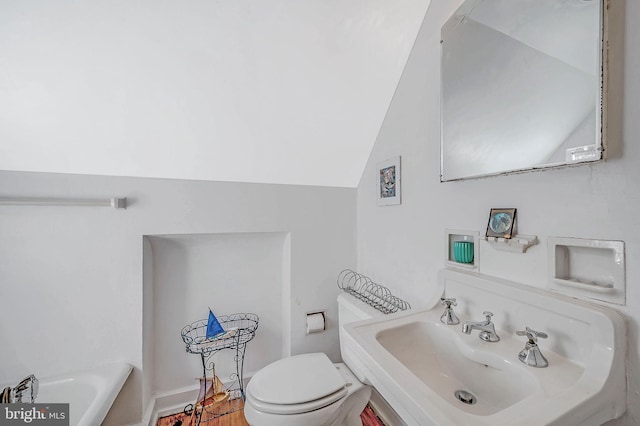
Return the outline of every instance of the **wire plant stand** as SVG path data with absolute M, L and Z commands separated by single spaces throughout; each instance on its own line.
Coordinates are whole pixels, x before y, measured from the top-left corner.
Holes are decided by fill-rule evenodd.
M 366 276 L 349 269 L 346 269 L 340 272 L 337 280 L 337 284 L 339 288 L 361 300 L 383 313 L 387 314 L 406 310 L 411 308 L 409 303 L 391 294 L 391 291 L 386 287 L 376 283 Z
M 184 327 L 180 333 L 186 346 L 186 353 L 201 355 L 204 387 L 204 395 L 214 387 L 217 380 L 215 372 L 215 363 L 213 357 L 217 352 L 226 349 L 235 351 L 234 360 L 236 365 L 235 372 L 230 375 L 231 384 L 224 391 L 229 397 L 224 402 L 207 404 L 207 399 L 197 401 L 193 406 L 192 418 L 195 418 L 196 425 L 210 421 L 219 417 L 242 409 L 245 398 L 243 374 L 246 344 L 254 338 L 259 322 L 258 316 L 252 313 L 236 313 L 216 317 L 226 332 L 220 336 L 208 339 L 206 335 L 208 320 L 206 319 L 196 321 Z

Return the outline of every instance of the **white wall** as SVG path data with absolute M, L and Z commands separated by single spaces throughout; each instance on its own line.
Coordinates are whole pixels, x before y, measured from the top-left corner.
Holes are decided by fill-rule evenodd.
M 153 334 L 150 347 L 142 350 L 152 352 L 154 359 L 154 369 L 143 372 L 150 375 L 154 382 L 153 389 L 156 394 L 172 392 L 177 389 L 197 385 L 193 378 L 203 375 L 200 355 L 187 353 L 180 337 L 182 328 L 196 321 L 207 318 L 209 306 L 220 320 L 226 315 L 236 313 L 253 313 L 259 316 L 259 331 L 247 346 L 244 362 L 245 379 L 267 364 L 283 357 L 284 323 L 289 321 L 291 306 L 285 303 L 284 293 L 290 293 L 290 283 L 285 281 L 283 275 L 283 265 L 291 253 L 284 250 L 288 234 L 284 232 L 264 232 L 260 233 L 239 233 L 148 236 L 152 250 L 145 251 L 144 256 L 151 256 L 153 260 L 153 301 L 143 307 L 153 311 Z M 221 380 L 228 382 L 233 380 L 232 374 L 237 370 L 233 358 L 236 351 L 228 350 L 219 353 L 211 359 L 215 362 L 216 373 Z
M 624 240 L 626 244 L 627 274 L 627 306 L 617 308 L 627 317 L 629 355 L 629 406 L 627 415 L 611 424 L 630 426 L 640 424 L 640 381 L 638 327 L 640 319 L 640 223 L 637 218 L 640 201 L 640 167 L 640 145 L 636 142 L 640 135 L 640 82 L 637 78 L 640 73 L 640 29 L 635 23 L 640 17 L 640 2 L 627 1 L 624 19 L 624 45 L 617 44 L 615 48 L 624 48 L 624 60 L 616 59 L 614 80 L 619 86 L 613 100 L 612 125 L 621 125 L 622 138 L 610 140 L 609 159 L 601 164 L 474 180 L 444 183 L 439 183 L 440 97 L 440 28 L 461 1 L 434 0 L 431 5 L 362 178 L 358 191 L 358 269 L 378 282 L 386 284 L 417 307 L 424 305 L 434 291 L 437 270 L 444 266 L 445 228 L 474 230 L 484 233 L 490 207 L 517 207 L 520 233 L 537 235 L 542 242 L 524 254 L 498 253 L 483 243 L 479 249 L 483 272 L 543 288 L 547 280 L 547 237 L 552 236 Z M 402 204 L 398 206 L 376 207 L 375 163 L 397 155 L 402 155 Z
M 405 0 L 396 3 L 383 0 L 318 0 L 222 1 L 194 0 L 189 2 L 105 0 L 87 2 L 37 0 L 0 2 L 0 125 L 0 170 L 12 170 L 270 183 L 356 187 L 420 24 L 430 0 Z
M 143 312 L 143 304 L 152 300 L 153 294 L 143 294 L 143 274 L 153 276 L 153 262 L 143 262 L 144 235 L 178 234 L 259 233 L 264 232 L 287 233 L 291 250 L 290 271 L 282 270 L 283 277 L 290 273 L 291 291 L 282 296 L 290 300 L 290 336 L 281 335 L 292 353 L 325 350 L 335 360 L 339 359 L 336 297 L 339 291 L 335 283 L 338 274 L 344 267 L 355 267 L 355 189 L 91 176 L 0 171 L 0 197 L 128 197 L 129 206 L 126 210 L 92 207 L 0 206 L 0 311 L 6 320 L 0 322 L 0 382 L 13 381 L 30 373 L 46 376 L 119 360 L 130 362 L 135 368 L 106 423 L 123 425 L 140 419 L 153 390 L 147 371 L 153 368 L 153 355 L 143 350 L 154 330 L 149 310 Z M 305 312 L 326 307 L 330 321 L 328 332 L 305 336 Z M 177 329 L 174 344 L 182 343 Z M 255 303 L 250 292 L 245 295 Z

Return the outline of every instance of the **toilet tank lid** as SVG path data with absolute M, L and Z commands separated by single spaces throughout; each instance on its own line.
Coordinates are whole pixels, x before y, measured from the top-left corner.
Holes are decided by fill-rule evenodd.
M 379 316 L 384 315 L 381 311 L 349 294 L 345 293 L 340 293 L 337 298 L 338 304 L 342 304 L 344 306 L 360 318 L 365 319 L 373 318 Z
M 266 366 L 252 377 L 249 385 L 252 397 L 262 402 L 272 404 L 299 404 L 322 398 L 338 391 L 346 386 L 346 381 L 332 362 L 324 353 L 312 353 L 284 358 Z

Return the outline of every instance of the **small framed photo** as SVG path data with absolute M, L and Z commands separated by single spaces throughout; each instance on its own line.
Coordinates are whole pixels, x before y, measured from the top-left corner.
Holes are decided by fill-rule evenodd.
M 378 205 L 381 206 L 401 204 L 401 169 L 400 156 L 381 162 L 377 166 L 378 174 L 377 178 L 378 180 Z
M 504 238 L 508 239 L 512 237 L 514 229 L 514 225 L 516 220 L 516 208 L 491 208 L 490 215 L 486 233 L 486 237 L 491 237 Z

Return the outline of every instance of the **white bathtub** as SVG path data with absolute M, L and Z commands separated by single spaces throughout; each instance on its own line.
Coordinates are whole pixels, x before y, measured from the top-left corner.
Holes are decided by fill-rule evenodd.
M 126 363 L 119 363 L 100 366 L 90 370 L 43 378 L 37 377 L 39 381 L 39 390 L 36 403 L 70 403 L 70 426 L 91 426 L 100 425 L 120 391 L 133 367 Z

